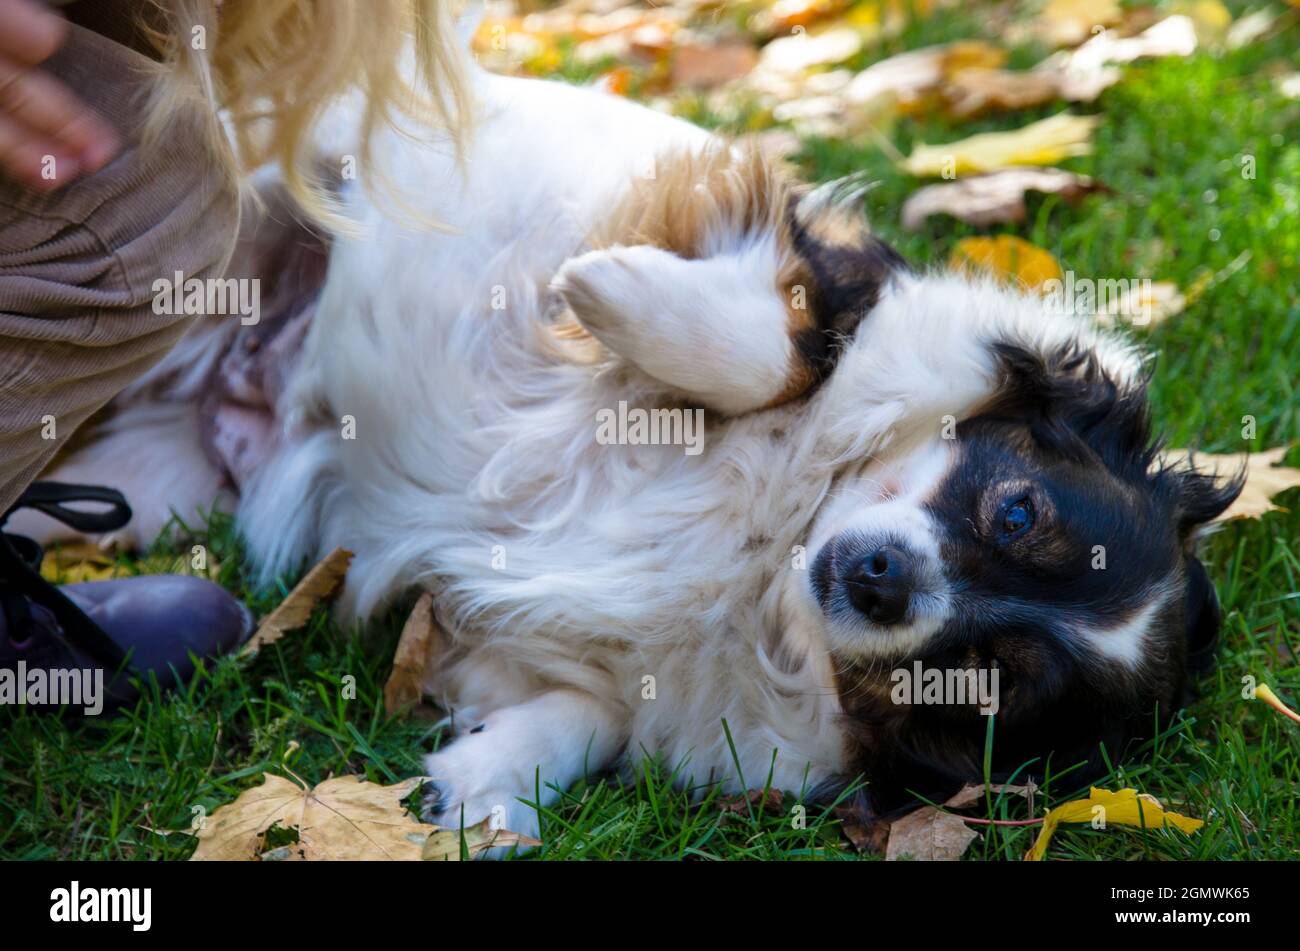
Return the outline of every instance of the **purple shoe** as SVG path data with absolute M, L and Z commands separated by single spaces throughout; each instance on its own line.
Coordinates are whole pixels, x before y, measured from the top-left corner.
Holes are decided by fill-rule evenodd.
M 194 673 L 196 659 L 220 656 L 241 645 L 254 630 L 254 617 L 244 605 L 219 586 L 207 580 L 183 575 L 143 576 L 55 587 L 40 577 L 41 547 L 21 536 L 0 533 L 0 705 L 25 704 L 41 710 L 67 709 L 92 715 L 132 702 L 140 695 L 130 676 L 154 674 L 163 690 L 185 684 Z M 119 528 L 130 519 L 130 510 L 121 494 L 110 489 L 45 482 L 33 484 L 13 508 L 33 506 L 81 531 L 95 533 Z M 64 507 L 65 501 L 107 503 L 108 511 L 91 513 Z

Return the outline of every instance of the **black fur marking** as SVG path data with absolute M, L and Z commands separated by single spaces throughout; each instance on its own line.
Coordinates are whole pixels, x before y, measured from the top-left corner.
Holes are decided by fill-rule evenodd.
M 830 375 L 847 341 L 852 338 L 859 324 L 878 303 L 882 289 L 894 273 L 911 271 L 907 261 L 894 249 L 877 238 L 868 235 L 861 245 L 852 246 L 829 244 L 814 237 L 792 209 L 790 216 L 793 247 L 812 275 L 811 286 L 806 289 L 814 326 L 797 331 L 794 342 L 800 357 L 813 371 L 816 383 L 823 381 Z
M 1191 552 L 1194 528 L 1222 512 L 1240 492 L 1241 478 L 1220 485 L 1213 478 L 1158 463 L 1160 442 L 1153 439 L 1144 385 L 1121 386 L 1104 372 L 1093 353 L 1072 346 L 1043 355 L 1007 343 L 994 346 L 1003 370 L 1003 387 L 984 412 L 958 426 L 957 462 L 925 505 L 940 534 L 941 559 L 953 592 L 953 617 L 918 655 L 853 671 L 842 678 L 841 698 L 860 752 L 854 771 L 867 775 L 876 807 L 885 809 L 915 793 L 939 795 L 981 777 L 988 720 L 970 705 L 894 705 L 889 696 L 888 670 L 920 660 L 926 668 L 998 668 L 1000 707 L 994 719 L 992 772 L 1001 778 L 1028 764 L 1020 778 L 1042 776 L 1050 757 L 1054 773 L 1082 763 L 1070 780 L 1082 784 L 1140 745 L 1184 703 L 1189 675 L 1209 661 L 1220 618 L 1211 583 Z M 1146 628 L 1136 668 L 1095 653 L 1078 634 L 1124 623 L 1151 603 L 1152 592 L 1180 584 Z M 1012 495 L 1031 498 L 1038 518 L 1025 536 L 999 534 L 996 515 Z M 1105 548 L 1105 569 L 1093 566 L 1097 544 Z

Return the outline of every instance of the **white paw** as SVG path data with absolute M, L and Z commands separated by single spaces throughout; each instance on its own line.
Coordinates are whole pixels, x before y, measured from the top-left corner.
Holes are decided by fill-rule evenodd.
M 505 762 L 500 750 L 484 732 L 463 734 L 443 749 L 426 757 L 425 768 L 430 781 L 425 785 L 421 813 L 424 820 L 448 828 L 470 827 L 488 818 L 491 828 L 506 830 L 537 839 L 540 831 L 537 811 L 529 803 L 535 801 L 535 791 L 525 773 L 517 764 Z M 490 849 L 484 857 L 502 857 L 509 849 Z

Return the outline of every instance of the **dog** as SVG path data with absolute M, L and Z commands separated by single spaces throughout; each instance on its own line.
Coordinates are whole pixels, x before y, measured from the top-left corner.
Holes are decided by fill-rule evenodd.
M 868 229 L 853 182 L 810 188 L 766 156 L 595 88 L 477 73 L 477 132 L 467 150 L 391 133 L 375 150 L 381 164 L 341 191 L 354 230 L 323 235 L 269 209 L 247 230 L 230 275 L 262 275 L 265 328 L 205 317 L 169 357 L 116 402 L 112 416 L 51 477 L 119 485 L 137 510 L 137 527 L 118 543 L 143 544 L 175 514 L 191 520 L 211 506 L 232 510 L 262 579 L 272 579 L 341 546 L 356 553 L 338 609 L 345 619 L 365 619 L 417 591 L 431 591 L 448 641 L 425 686 L 453 712 L 454 739 L 427 757 L 429 818 L 452 825 L 486 819 L 535 836 L 539 812 L 582 776 L 658 759 L 691 789 L 772 786 L 817 799 L 862 779 L 873 809 L 983 776 L 987 743 L 994 772 L 1036 777 L 1083 763 L 1081 775 L 1137 744 L 1179 708 L 1193 664 L 1219 628 L 1219 603 L 1194 547 L 1202 528 L 1229 505 L 1241 487 L 1162 460 L 1149 415 L 1143 354 L 1123 338 L 983 277 L 916 271 Z M 919 692 L 905 682 L 933 671 L 947 684 L 996 682 L 995 696 Z M 400 210 L 364 182 L 401 183 Z M 340 121 L 321 154 L 346 152 L 347 124 Z

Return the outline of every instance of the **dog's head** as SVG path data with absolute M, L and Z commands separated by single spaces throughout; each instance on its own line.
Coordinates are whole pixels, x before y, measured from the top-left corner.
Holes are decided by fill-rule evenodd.
M 856 767 L 869 777 L 877 802 L 888 803 L 907 789 L 933 792 L 981 777 L 990 738 L 994 772 L 1043 776 L 1051 754 L 1053 773 L 1083 761 L 1077 780 L 1145 736 L 1182 704 L 1189 669 L 1214 641 L 1219 622 L 1218 598 L 1193 550 L 1197 529 L 1225 510 L 1241 489 L 1189 468 L 1164 464 L 1153 438 L 1144 383 L 1139 373 L 1118 372 L 1098 339 L 1085 332 L 997 338 L 998 320 L 988 321 L 988 338 L 931 340 L 930 349 L 950 354 L 954 386 L 960 387 L 961 364 L 988 361 L 990 392 L 964 415 L 934 416 L 881 453 L 842 468 L 813 525 L 807 588 L 836 661 L 838 685 L 857 755 Z M 1034 300 L 972 284 L 967 298 L 952 278 L 909 278 L 905 308 L 1035 308 Z M 843 400 L 855 387 L 835 376 L 863 372 L 851 348 L 872 346 L 873 332 L 859 333 L 827 381 L 828 399 Z M 851 419 L 849 407 L 839 406 L 835 415 Z

